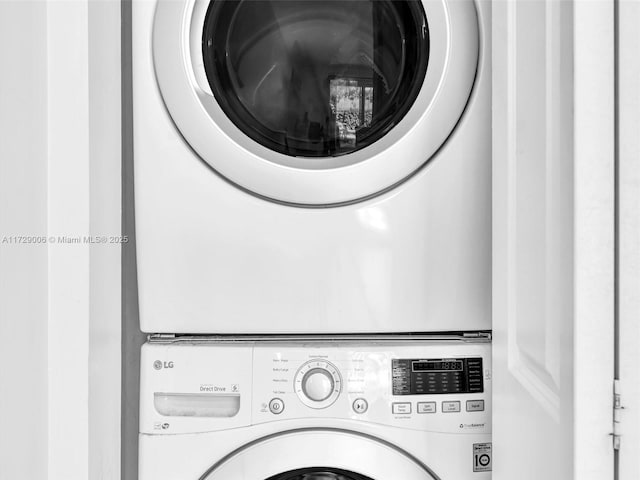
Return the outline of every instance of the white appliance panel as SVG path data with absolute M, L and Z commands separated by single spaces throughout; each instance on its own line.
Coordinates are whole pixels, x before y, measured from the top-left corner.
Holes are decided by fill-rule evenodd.
M 338 418 L 415 430 L 447 433 L 490 432 L 491 392 L 491 361 L 487 344 L 479 344 L 441 341 L 426 345 L 407 345 L 391 342 L 372 342 L 365 345 L 351 342 L 333 342 L 328 340 L 298 344 L 265 342 L 240 346 L 215 343 L 182 342 L 148 345 L 143 348 L 142 366 L 141 431 L 150 434 L 167 434 L 214 431 L 268 422 L 317 418 Z M 438 391 L 441 380 L 454 387 L 454 373 L 436 375 L 428 380 L 436 385 L 430 394 L 427 384 L 424 393 L 399 393 L 394 382 L 402 381 L 397 360 L 415 362 L 428 360 L 459 361 L 465 359 L 480 360 L 481 391 L 444 393 Z M 173 395 L 193 396 L 195 405 L 200 395 L 216 398 L 239 397 L 239 411 L 232 417 L 201 414 L 195 410 L 184 415 L 176 415 L 168 427 L 158 428 L 168 417 L 158 411 L 158 395 Z M 330 404 L 307 401 L 300 382 L 308 364 L 314 369 L 328 370 L 336 380 L 334 384 L 337 394 Z M 281 407 L 273 409 L 273 400 L 279 400 Z M 358 408 L 358 402 L 364 400 L 365 409 Z M 229 406 L 229 401 L 219 403 Z
M 480 62 L 472 96 L 463 117 L 445 145 L 425 167 L 395 189 L 370 200 L 333 208 L 302 208 L 270 202 L 236 188 L 211 169 L 194 151 L 179 133 L 163 101 L 154 69 L 152 37 L 156 2 L 133 3 L 133 57 L 135 186 L 137 258 L 141 330 L 152 333 L 312 333 L 419 332 L 483 330 L 491 329 L 490 266 L 491 235 L 490 102 L 488 4 L 477 4 L 480 27 Z M 391 145 L 386 151 L 390 164 L 410 154 Z
M 373 478 L 488 480 L 491 474 L 491 378 L 490 345 L 487 341 L 440 340 L 436 341 L 384 339 L 367 341 L 326 339 L 317 341 L 293 339 L 274 341 L 205 341 L 193 339 L 174 341 L 156 341 L 143 347 L 140 428 L 140 480 L 167 480 L 176 478 L 252 480 L 266 478 L 285 472 L 316 467 L 344 470 Z M 157 392 L 215 399 L 237 395 L 240 399 L 240 408 L 236 416 L 197 416 L 198 411 L 161 415 L 154 400 Z M 316 374 L 319 368 L 342 380 L 337 397 L 330 406 L 319 408 L 305 402 L 295 383 L 301 372 Z M 482 360 L 482 391 L 467 393 L 418 393 L 433 379 L 440 378 L 436 391 L 453 387 L 453 379 L 462 366 L 455 363 L 462 359 Z M 410 371 L 398 371 L 398 361 L 409 361 Z M 460 402 L 461 412 L 442 407 Z M 435 403 L 435 412 L 418 406 Z M 311 370 L 304 370 L 309 361 L 313 363 Z M 366 401 L 365 409 L 359 406 L 360 399 Z M 410 411 L 397 408 L 410 405 Z M 273 400 L 282 402 L 277 408 Z

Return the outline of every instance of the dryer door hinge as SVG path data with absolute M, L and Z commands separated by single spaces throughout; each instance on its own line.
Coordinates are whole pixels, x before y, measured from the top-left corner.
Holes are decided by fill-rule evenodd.
M 621 441 L 621 424 L 622 410 L 624 410 L 621 399 L 620 383 L 619 379 L 614 379 L 613 390 L 613 431 L 611 434 L 613 441 L 613 446 L 614 450 L 619 450 Z

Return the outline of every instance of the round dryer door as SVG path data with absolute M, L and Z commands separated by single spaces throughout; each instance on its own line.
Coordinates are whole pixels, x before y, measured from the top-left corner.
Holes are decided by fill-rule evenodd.
M 295 430 L 262 438 L 231 453 L 213 466 L 201 476 L 200 480 L 387 480 L 393 479 L 414 480 L 438 480 L 437 476 L 418 460 L 414 457 L 388 443 L 367 435 L 342 430 L 324 429 L 313 429 L 309 430 Z
M 154 23 L 153 51 L 156 75 L 167 109 L 187 142 L 215 171 L 241 188 L 266 198 L 293 204 L 319 206 L 352 202 L 376 195 L 398 185 L 427 163 L 443 146 L 461 118 L 472 91 L 480 52 L 477 11 L 472 0 L 159 0 Z

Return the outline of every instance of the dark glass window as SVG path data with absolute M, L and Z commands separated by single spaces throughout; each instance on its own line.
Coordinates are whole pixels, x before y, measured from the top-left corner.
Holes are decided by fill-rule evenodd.
M 349 471 L 334 468 L 320 467 L 311 467 L 313 468 L 308 468 L 290 471 L 270 477 L 265 480 L 372 480 L 371 478 Z
M 227 116 L 247 135 L 264 146 L 286 155 L 306 157 L 338 156 L 366 147 L 382 137 L 402 119 L 414 102 L 421 88 L 427 68 L 429 48 L 427 21 L 419 0 L 212 0 L 206 16 L 203 37 L 203 55 L 206 74 L 214 96 Z

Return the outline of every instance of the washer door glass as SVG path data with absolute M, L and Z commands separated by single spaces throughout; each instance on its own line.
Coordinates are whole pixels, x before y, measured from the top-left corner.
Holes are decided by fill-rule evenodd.
M 429 39 L 426 16 L 420 2 L 398 0 L 212 0 L 206 15 L 203 33 L 203 57 L 207 80 L 222 110 L 241 131 L 260 144 L 282 154 L 300 157 L 335 157 L 361 149 L 379 140 L 402 119 L 413 104 L 424 81 L 429 55 Z
M 315 467 L 313 468 L 308 468 L 291 471 L 276 475 L 269 478 L 266 480 L 372 480 L 371 478 L 352 472 L 334 468 L 321 468 Z
M 235 450 L 213 465 L 201 476 L 200 480 L 351 480 L 433 480 L 438 478 L 418 459 L 389 442 L 364 434 L 340 429 L 324 428 L 285 431 L 257 439 Z

